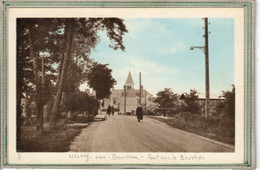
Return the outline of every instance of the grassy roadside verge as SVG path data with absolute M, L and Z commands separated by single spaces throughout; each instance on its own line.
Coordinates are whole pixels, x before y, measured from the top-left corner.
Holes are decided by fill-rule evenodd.
M 69 147 L 72 140 L 81 132 L 82 126 L 80 127 L 70 127 L 65 124 L 61 124 L 54 130 L 50 130 L 48 127 L 44 128 L 44 132 L 41 136 L 37 136 L 36 130 L 35 126 L 22 126 L 21 131 L 20 149 L 17 151 L 24 152 L 65 152 L 69 150 Z
M 179 115 L 168 119 L 150 116 L 148 117 L 158 120 L 167 124 L 172 127 L 189 132 L 196 134 L 215 140 L 228 144 L 234 145 L 235 136 L 234 135 L 234 128 L 230 125 L 232 124 L 229 120 L 225 120 L 218 118 L 209 118 L 207 119 L 198 115 L 189 114 L 185 114 L 181 116 Z

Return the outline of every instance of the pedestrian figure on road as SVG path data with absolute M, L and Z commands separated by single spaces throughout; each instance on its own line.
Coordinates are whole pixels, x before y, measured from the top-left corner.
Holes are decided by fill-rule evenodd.
M 107 113 L 110 117 L 111 111 L 111 106 L 109 105 L 107 109 Z
M 112 116 L 114 116 L 114 109 L 113 104 L 111 108 Z
M 136 113 L 137 117 L 139 123 L 141 119 L 142 121 L 143 119 L 143 113 L 141 105 L 139 104 L 136 110 Z

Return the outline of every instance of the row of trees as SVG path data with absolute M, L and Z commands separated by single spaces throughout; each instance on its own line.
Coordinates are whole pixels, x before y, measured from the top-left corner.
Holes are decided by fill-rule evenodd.
M 36 124 L 38 132 L 41 134 L 43 130 L 43 109 L 45 105 L 49 105 L 51 109 L 49 125 L 51 129 L 55 128 L 60 117 L 60 109 L 61 103 L 64 103 L 64 109 L 77 111 L 84 110 L 90 111 L 89 105 L 96 106 L 91 108 L 92 109 L 96 107 L 98 101 L 93 99 L 89 96 L 78 91 L 80 84 L 87 82 L 97 93 L 97 99 L 101 99 L 110 95 L 110 90 L 116 82 L 111 75 L 112 70 L 107 67 L 107 65 L 97 63 L 90 59 L 91 52 L 99 42 L 100 38 L 98 34 L 99 31 L 106 31 L 107 35 L 110 39 L 110 47 L 115 50 L 120 49 L 124 51 L 123 36 L 127 31 L 122 19 L 116 18 L 36 18 L 25 18 L 21 19 L 17 19 L 17 140 L 19 141 L 22 108 L 21 106 L 22 98 L 30 98 L 35 102 L 36 108 L 37 123 Z M 93 104 L 78 106 L 79 100 Z
M 156 99 L 155 97 L 155 102 L 159 104 L 159 109 L 163 114 L 165 117 L 167 112 L 173 113 L 180 112 L 188 112 L 192 114 L 201 114 L 201 107 L 205 106 L 201 106 L 198 102 L 198 92 L 195 90 L 190 90 L 190 93 L 183 93 L 182 95 L 178 95 L 178 94 L 173 92 L 170 88 L 166 88 L 162 91 L 158 91 Z M 212 110 L 212 113 L 213 111 L 215 115 L 221 116 L 226 115 L 230 120 L 234 120 L 235 114 L 235 88 L 234 85 L 232 91 L 223 91 L 221 96 L 225 98 L 224 102 L 220 102 L 216 104 Z
M 197 92 L 196 90 L 190 90 L 190 94 L 186 93 L 182 94 L 181 96 L 171 90 L 171 88 L 166 88 L 162 91 L 160 91 L 156 94 L 157 96 L 155 99 L 155 103 L 158 103 L 159 105 L 158 109 L 159 108 L 165 117 L 167 112 L 176 112 L 180 110 L 181 107 L 182 111 L 190 112 L 196 114 L 198 114 L 200 109 L 200 106 L 197 101 L 198 97 Z

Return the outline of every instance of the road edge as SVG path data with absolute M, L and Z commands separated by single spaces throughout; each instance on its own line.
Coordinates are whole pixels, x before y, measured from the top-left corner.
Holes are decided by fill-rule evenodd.
M 156 119 L 154 119 L 150 117 L 146 117 L 146 118 L 151 119 L 155 121 L 158 121 L 165 124 L 170 127 L 182 132 L 190 135 L 195 136 L 208 141 L 213 143 L 227 147 L 234 150 L 235 152 L 235 146 L 228 144 L 218 141 L 202 136 L 198 134 L 193 133 L 183 130 L 173 127 L 162 121 L 160 121 Z

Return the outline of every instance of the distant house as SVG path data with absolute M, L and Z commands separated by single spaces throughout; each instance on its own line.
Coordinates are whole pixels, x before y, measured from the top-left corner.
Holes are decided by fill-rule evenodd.
M 211 93 L 210 96 L 210 112 L 212 112 L 215 106 L 216 106 L 220 103 L 221 103 L 225 102 L 225 98 L 221 95 L 219 94 Z M 205 93 L 198 93 L 198 101 L 201 106 L 205 106 L 206 97 Z M 205 107 L 201 107 L 203 113 L 205 111 Z
M 210 103 L 212 104 L 222 102 L 226 99 L 222 96 L 223 95 L 212 93 L 210 95 Z M 198 93 L 198 99 L 199 103 L 204 104 L 206 99 L 206 97 L 205 93 Z

